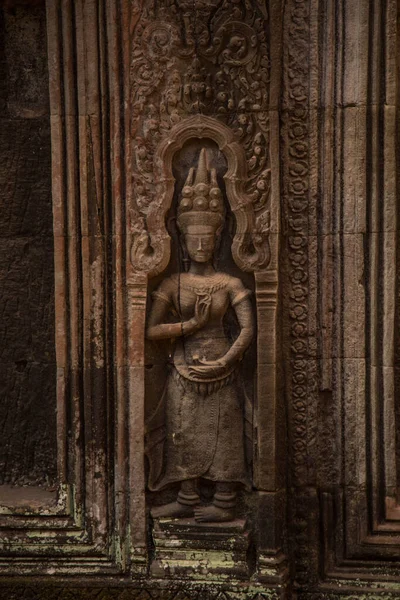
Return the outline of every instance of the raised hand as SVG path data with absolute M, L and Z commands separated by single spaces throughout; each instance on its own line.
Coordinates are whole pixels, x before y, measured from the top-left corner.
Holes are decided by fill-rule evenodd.
M 198 326 L 198 327 L 202 327 L 208 322 L 210 314 L 211 302 L 211 296 L 208 292 L 203 294 L 198 294 L 197 297 L 195 307 L 195 320 Z

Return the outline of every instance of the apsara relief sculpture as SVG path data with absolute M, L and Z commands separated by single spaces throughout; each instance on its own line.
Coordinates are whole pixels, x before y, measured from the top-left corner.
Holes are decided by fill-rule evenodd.
M 191 167 L 179 201 L 177 215 L 177 225 L 182 235 L 190 261 L 189 271 L 174 274 L 164 280 L 153 294 L 153 301 L 146 335 L 151 340 L 173 339 L 175 343 L 171 368 L 162 397 L 147 426 L 148 455 L 150 464 L 149 486 L 150 490 L 159 490 L 171 483 L 180 482 L 180 489 L 176 501 L 151 510 L 154 517 L 192 517 L 201 522 L 231 521 L 235 516 L 236 494 L 238 484 L 250 488 L 249 460 L 245 454 L 245 398 L 237 379 L 240 362 L 254 335 L 252 308 L 249 297 L 251 292 L 245 288 L 241 280 L 226 273 L 216 271 L 213 265 L 214 250 L 223 227 L 225 210 L 222 193 L 218 185 L 215 169 L 208 170 L 206 149 L 202 147 L 196 169 Z M 223 318 L 230 306 L 234 309 L 241 332 L 232 344 L 224 330 Z M 199 477 L 216 482 L 212 505 L 201 505 L 198 487 Z M 167 317 L 174 314 L 174 323 Z
M 207 561 L 209 571 L 220 572 L 223 556 L 225 574 L 239 571 L 248 576 L 247 553 L 251 529 L 258 530 L 265 548 L 275 548 L 276 541 L 266 538 L 279 507 L 282 471 L 277 459 L 282 424 L 277 362 L 279 187 L 277 121 L 270 105 L 269 15 L 263 3 L 200 2 L 194 7 L 184 2 L 145 0 L 143 10 L 132 13 L 126 123 L 127 183 L 123 222 L 126 227 L 126 254 L 121 263 L 127 266 L 117 293 L 121 306 L 127 306 L 128 383 L 126 388 L 121 368 L 119 386 L 122 395 L 128 388 L 130 524 L 136 544 L 147 545 L 149 529 L 143 528 L 143 516 L 151 513 L 150 527 L 155 551 L 151 571 L 157 577 L 196 572 Z M 263 578 L 273 567 L 265 554 L 258 568 Z M 225 554 L 233 536 L 239 547 L 228 562 Z M 194 544 L 198 553 L 195 567 L 189 550 Z M 220 532 L 210 547 L 212 524 Z M 121 364 L 125 362 L 121 332 Z M 267 514 L 261 525 L 257 515 Z M 122 293 L 125 279 L 128 298 Z M 134 492 L 147 489 L 145 497 Z

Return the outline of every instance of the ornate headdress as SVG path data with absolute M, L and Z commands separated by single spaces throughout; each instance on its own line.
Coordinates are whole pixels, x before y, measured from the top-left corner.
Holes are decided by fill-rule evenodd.
M 182 195 L 178 207 L 178 212 L 177 220 L 178 226 L 182 233 L 187 233 L 189 226 L 205 226 L 212 227 L 216 233 L 222 227 L 224 220 L 224 209 L 222 193 L 218 185 L 215 168 L 210 170 L 210 178 L 207 163 L 207 156 L 206 149 L 202 148 L 200 154 L 196 173 L 194 178 L 195 168 L 191 168 L 184 186 L 182 190 Z

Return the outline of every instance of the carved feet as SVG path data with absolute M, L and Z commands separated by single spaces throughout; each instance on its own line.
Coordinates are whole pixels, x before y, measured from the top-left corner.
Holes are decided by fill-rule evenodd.
M 235 516 L 235 509 L 224 509 L 214 505 L 202 506 L 203 505 L 191 506 L 183 505 L 176 501 L 162 506 L 151 508 L 151 516 L 154 518 L 190 518 L 194 517 L 197 522 L 228 522 L 234 520 Z
M 195 518 L 196 521 L 201 522 L 228 522 L 234 520 L 235 516 L 235 508 L 223 508 L 216 506 L 213 504 L 206 506 L 200 505 L 190 506 L 181 504 L 177 501 L 151 509 L 151 516 L 154 518 Z
M 194 512 L 194 516 L 196 521 L 201 522 L 228 522 L 234 520 L 235 516 L 235 512 L 234 508 L 226 509 L 218 507 L 214 505 L 210 505 L 208 506 L 199 506 L 195 507 Z
M 181 487 L 176 501 L 157 507 L 152 508 L 151 512 L 152 518 L 195 518 L 196 521 L 204 523 L 213 522 L 227 522 L 235 520 L 236 495 L 235 484 L 225 482 L 217 482 L 212 505 L 202 505 L 196 486 L 196 479 L 181 481 Z
M 154 518 L 190 518 L 194 516 L 194 506 L 184 505 L 176 501 L 157 507 L 153 507 L 151 510 L 151 516 Z

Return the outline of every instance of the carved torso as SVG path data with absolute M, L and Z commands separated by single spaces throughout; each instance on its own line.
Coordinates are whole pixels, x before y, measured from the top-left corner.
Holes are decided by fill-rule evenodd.
M 229 307 L 234 306 L 249 296 L 251 292 L 245 289 L 240 280 L 225 273 L 216 273 L 210 276 L 202 276 L 188 273 L 174 275 L 164 281 L 159 288 L 153 295 L 169 304 L 174 314 L 184 321 L 190 319 L 194 313 L 196 301 L 199 295 L 209 295 L 211 299 L 210 314 L 207 324 L 201 329 L 185 339 L 178 342 L 174 355 L 174 364 L 178 371 L 183 377 L 196 381 L 196 377 L 188 374 L 187 365 L 195 364 L 198 359 L 207 360 L 216 360 L 227 352 L 231 343 L 224 330 L 223 319 Z M 235 365 L 229 368 L 221 379 L 228 376 L 234 370 Z
M 201 477 L 214 481 L 237 482 L 249 488 L 250 484 L 245 456 L 244 425 L 249 409 L 236 375 L 240 358 L 207 377 L 200 377 L 193 373 L 193 366 L 205 361 L 217 361 L 228 352 L 234 343 L 224 328 L 224 318 L 230 307 L 237 309 L 239 304 L 248 299 L 251 292 L 245 288 L 241 280 L 225 273 L 214 273 L 210 275 L 199 275 L 190 273 L 175 274 L 164 280 L 153 294 L 154 301 L 165 303 L 167 309 L 165 314 L 178 323 L 188 322 L 193 316 L 198 298 L 208 295 L 210 300 L 210 310 L 207 322 L 198 331 L 186 336 L 182 335 L 177 337 L 173 358 L 173 368 L 168 378 L 163 397 L 148 423 L 147 444 L 151 448 L 149 486 L 153 490 L 160 489 L 173 482 Z M 250 307 L 243 304 L 241 309 L 251 311 Z

